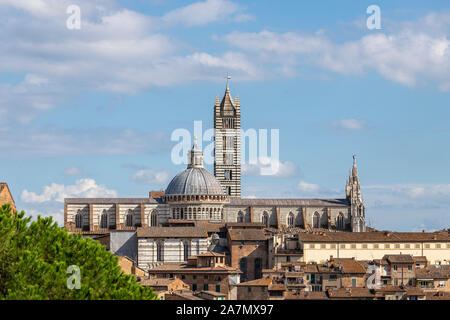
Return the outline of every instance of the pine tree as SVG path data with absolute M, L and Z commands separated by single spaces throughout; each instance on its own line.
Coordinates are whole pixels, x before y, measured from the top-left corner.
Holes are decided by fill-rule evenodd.
M 65 229 L 61 228 L 49 217 L 43 218 L 38 216 L 36 221 L 31 221 L 31 217 L 25 217 L 24 211 L 13 214 L 9 205 L 0 206 L 0 299 L 74 299 L 78 300 L 89 299 L 158 299 L 152 289 L 141 286 L 133 275 L 124 274 L 118 264 L 118 258 L 98 242 L 89 238 L 83 239 L 81 235 L 69 234 Z M 80 273 L 80 288 L 69 289 L 68 282 L 72 282 L 69 278 L 75 273 L 68 273 L 68 266 L 78 266 Z

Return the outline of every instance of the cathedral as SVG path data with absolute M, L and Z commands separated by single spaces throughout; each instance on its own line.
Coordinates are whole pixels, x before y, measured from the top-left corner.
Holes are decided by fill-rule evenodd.
M 86 234 L 97 234 L 106 233 L 110 230 L 134 230 L 139 227 L 162 227 L 171 225 L 175 222 L 192 221 L 202 221 L 212 223 L 235 223 L 256 222 L 264 224 L 265 228 L 288 229 L 297 229 L 307 231 L 320 230 L 358 232 L 365 232 L 365 209 L 360 187 L 355 155 L 345 189 L 345 198 L 335 199 L 273 198 L 262 199 L 241 197 L 241 145 L 240 141 L 241 123 L 241 109 L 239 97 L 232 98 L 227 81 L 224 97 L 220 100 L 217 96 L 214 106 L 214 127 L 215 131 L 214 148 L 214 175 L 203 167 L 203 151 L 197 146 L 196 137 L 188 156 L 188 167 L 176 175 L 168 185 L 164 192 L 150 192 L 149 197 L 137 198 L 66 198 L 64 206 L 64 224 L 69 232 L 78 232 Z

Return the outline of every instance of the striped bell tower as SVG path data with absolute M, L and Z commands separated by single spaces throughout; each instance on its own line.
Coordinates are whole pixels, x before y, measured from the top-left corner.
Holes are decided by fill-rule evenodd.
M 215 131 L 214 150 L 214 174 L 216 178 L 221 184 L 225 194 L 231 197 L 241 197 L 241 154 L 240 146 L 241 118 L 239 97 L 236 97 L 233 102 L 228 85 L 229 76 L 227 76 L 226 91 L 220 103 L 217 95 L 214 108 L 214 127 Z

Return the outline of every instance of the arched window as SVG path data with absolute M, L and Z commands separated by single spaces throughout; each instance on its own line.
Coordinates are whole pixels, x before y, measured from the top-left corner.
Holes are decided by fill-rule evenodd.
M 106 211 L 107 210 L 103 210 L 103 213 L 101 214 L 100 223 L 100 228 L 106 229 L 107 227 L 108 229 L 108 215 Z
M 313 228 L 319 228 L 320 226 L 320 216 L 318 212 L 315 212 L 313 216 Z
M 269 226 L 269 219 L 268 215 L 266 211 L 265 210 L 262 216 L 262 224 L 263 222 L 267 229 Z
M 242 211 L 239 211 L 237 218 L 237 222 L 244 222 L 244 213 L 243 215 Z
M 294 215 L 291 211 L 291 214 L 290 212 L 288 216 L 287 223 L 289 228 L 293 228 L 294 226 Z
M 338 231 L 339 230 L 344 230 L 344 217 L 342 213 L 338 213 L 340 214 L 337 217 L 337 223 L 336 223 Z
M 162 262 L 163 260 L 163 242 L 159 241 L 157 243 L 157 260 L 158 262 Z
M 187 261 L 189 256 L 189 246 L 188 242 L 183 242 L 184 250 L 184 261 Z
M 76 213 L 75 220 L 76 228 L 82 228 L 82 214 L 80 210 L 78 210 L 77 215 Z
M 251 222 L 251 217 L 250 212 L 246 212 L 245 217 L 245 222 Z
M 126 226 L 128 227 L 132 227 L 133 225 L 133 213 L 131 209 L 130 209 L 127 214 L 126 217 Z
M 158 214 L 156 210 L 154 210 L 151 212 L 150 221 L 150 225 L 153 226 L 157 226 L 158 224 Z

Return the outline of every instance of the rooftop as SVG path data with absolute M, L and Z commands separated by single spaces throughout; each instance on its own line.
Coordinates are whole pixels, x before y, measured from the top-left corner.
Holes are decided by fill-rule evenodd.
M 350 206 L 349 200 L 345 199 L 298 199 L 276 198 L 257 199 L 251 198 L 230 198 L 230 206 L 241 206 L 306 206 L 329 207 L 346 207 Z
M 420 242 L 424 241 L 429 242 L 450 242 L 450 236 L 448 232 L 442 232 L 444 231 L 430 233 L 424 232 L 389 232 L 380 231 L 376 232 L 332 232 L 310 233 L 297 233 L 301 242 Z
M 205 228 L 201 227 L 138 227 L 137 230 L 137 237 L 140 238 L 207 238 L 208 234 Z
M 261 241 L 266 240 L 265 232 L 261 229 L 228 229 L 228 232 L 232 241 Z

